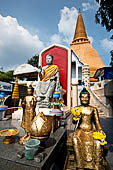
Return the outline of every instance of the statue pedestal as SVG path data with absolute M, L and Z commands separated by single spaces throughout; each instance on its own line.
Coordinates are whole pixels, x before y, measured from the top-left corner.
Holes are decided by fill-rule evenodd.
M 42 170 L 63 169 L 65 159 L 66 155 L 66 129 L 62 128 L 58 128 L 54 133 L 50 134 L 50 136 L 46 142 L 45 143 L 44 150 L 38 152 L 36 156 L 36 159 L 32 160 L 27 160 L 23 155 L 24 151 L 24 147 L 19 144 L 18 143 L 18 142 L 20 138 L 23 134 L 22 131 L 23 130 L 18 124 L 17 126 L 18 122 L 17 120 L 14 121 L 13 119 L 13 123 L 12 125 L 12 120 L 8 120 L 7 122 L 5 121 L 0 121 L 0 130 L 3 129 L 15 127 L 14 125 L 20 129 L 20 133 L 17 135 L 19 136 L 15 136 L 15 143 L 8 145 L 7 146 L 3 144 L 3 137 L 0 138 L 0 169 L 3 170 L 9 169 L 10 170 L 21 170 L 19 169 L 26 170 Z M 45 155 L 44 159 L 40 160 L 39 159 L 38 160 L 39 156 L 44 155 L 45 153 Z M 19 158 L 18 153 L 21 153 L 22 157 L 21 159 Z

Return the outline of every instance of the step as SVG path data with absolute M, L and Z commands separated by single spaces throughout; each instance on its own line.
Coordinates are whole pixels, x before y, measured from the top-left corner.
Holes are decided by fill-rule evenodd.
M 92 106 L 97 108 L 98 112 L 100 117 L 105 117 L 105 115 L 102 109 L 97 102 L 94 97 L 90 94 L 91 96 L 90 101 L 90 105 L 92 105 Z

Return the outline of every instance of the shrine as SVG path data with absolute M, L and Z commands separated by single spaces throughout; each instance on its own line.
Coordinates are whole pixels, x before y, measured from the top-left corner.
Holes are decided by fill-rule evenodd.
M 81 12 L 79 10 L 78 17 L 74 37 L 72 43 L 70 44 L 70 48 L 59 44 L 53 44 L 43 49 L 39 55 L 39 62 L 38 67 L 34 67 L 28 64 L 22 64 L 15 69 L 14 74 L 16 80 L 12 95 L 12 99 L 19 99 L 19 105 L 14 113 L 11 113 L 11 118 L 6 122 L 1 119 L 0 134 L 0 166 L 1 170 L 9 169 L 24 170 L 74 170 L 78 167 L 78 170 L 90 169 L 99 170 L 105 170 L 108 164 L 105 158 L 105 147 L 107 143 L 106 135 L 100 122 L 98 108 L 90 105 L 90 92 L 89 86 L 91 81 L 96 81 L 96 76 L 93 74 L 101 67 L 105 66 L 96 50 L 92 46 L 87 36 Z M 23 97 L 19 97 L 18 83 L 25 85 L 27 89 Z M 26 77 L 25 81 L 18 81 L 18 77 Z M 27 81 L 28 77 L 30 81 Z

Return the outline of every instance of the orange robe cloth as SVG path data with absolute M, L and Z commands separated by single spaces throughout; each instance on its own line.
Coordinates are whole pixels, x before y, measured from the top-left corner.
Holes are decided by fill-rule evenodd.
M 59 73 L 59 69 L 57 65 L 51 65 L 49 66 L 45 69 L 45 73 L 42 77 L 42 81 L 44 81 L 44 82 L 48 80 L 54 76 L 55 76 L 58 71 Z

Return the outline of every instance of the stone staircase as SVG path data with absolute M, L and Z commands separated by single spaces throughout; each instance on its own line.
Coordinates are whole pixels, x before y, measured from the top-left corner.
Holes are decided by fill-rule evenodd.
M 92 94 L 90 92 L 90 105 L 96 107 L 98 109 L 99 117 L 105 117 L 105 115 L 102 109 Z

